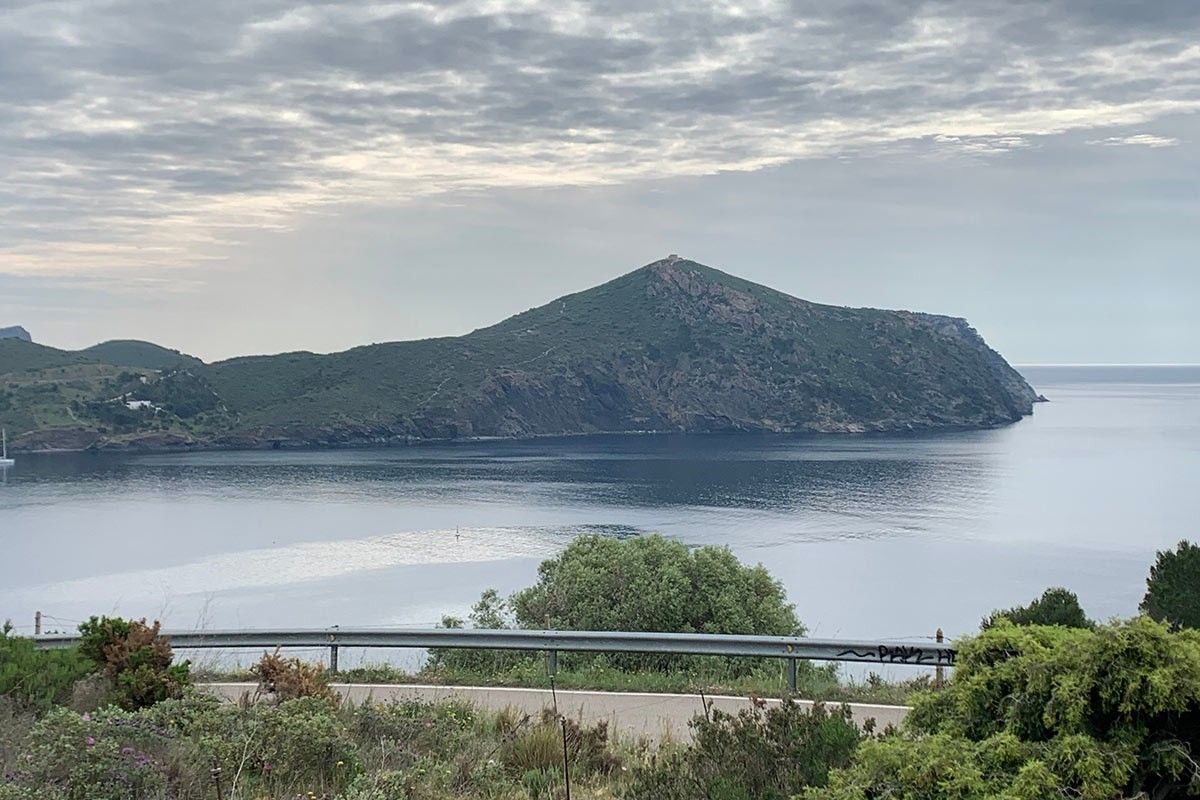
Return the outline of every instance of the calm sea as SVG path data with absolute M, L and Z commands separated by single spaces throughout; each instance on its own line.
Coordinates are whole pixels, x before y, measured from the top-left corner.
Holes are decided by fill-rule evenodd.
M 344 451 L 115 455 L 22 455 L 0 480 L 0 614 L 28 632 L 37 609 L 47 613 L 47 627 L 65 629 L 94 612 L 162 618 L 171 627 L 433 625 L 445 612 L 462 614 L 485 587 L 509 591 L 533 582 L 537 565 L 583 532 L 626 538 L 657 530 L 691 544 L 728 544 L 742 559 L 765 564 L 783 583 L 812 634 L 825 637 L 906 637 L 970 632 L 989 610 L 1028 601 L 1050 585 L 1069 586 L 1095 618 L 1134 613 L 1155 551 L 1200 533 L 1200 367 L 1031 367 L 1021 370 L 1052 402 L 1038 406 L 1033 417 L 1001 430 L 897 437 L 662 436 L 613 437 Z

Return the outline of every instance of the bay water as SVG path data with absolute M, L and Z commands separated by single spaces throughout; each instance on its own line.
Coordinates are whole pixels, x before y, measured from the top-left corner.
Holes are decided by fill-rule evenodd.
M 811 635 L 830 638 L 908 638 L 969 633 L 993 609 L 1027 602 L 1050 586 L 1070 587 L 1095 619 L 1134 614 L 1156 551 L 1200 535 L 1200 367 L 1024 367 L 1021 371 L 1051 402 L 1038 405 L 1033 416 L 1003 429 L 900 436 L 613 436 L 349 450 L 144 454 L 23 454 L 0 477 L 0 613 L 27 634 L 39 609 L 49 630 L 68 630 L 92 613 L 157 618 L 170 628 L 433 626 L 447 613 L 463 616 L 485 587 L 506 593 L 535 582 L 537 565 L 584 532 L 624 538 L 658 531 L 692 545 L 725 544 L 744 560 L 763 563 L 782 582 Z

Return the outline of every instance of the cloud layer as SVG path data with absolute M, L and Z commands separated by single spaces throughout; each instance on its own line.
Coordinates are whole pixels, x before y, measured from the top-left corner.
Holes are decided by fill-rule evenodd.
M 832 0 L 643 3 L 630 0 L 465 0 L 461 2 L 291 2 L 252 0 L 164 3 L 147 0 L 9 0 L 0 14 L 0 273 L 104 275 L 191 264 L 215 257 L 247 227 L 286 226 L 298 214 L 333 202 L 395 203 L 457 190 L 595 184 L 766 167 L 802 158 L 854 156 L 924 139 L 950 151 L 995 158 L 1065 131 L 1097 131 L 1088 143 L 1157 148 L 1180 143 L 1153 131 L 1155 120 L 1200 108 L 1200 4 L 1189 0 L 1077 0 L 843 3 Z M 1136 132 L 1118 137 L 1103 129 L 1119 126 Z

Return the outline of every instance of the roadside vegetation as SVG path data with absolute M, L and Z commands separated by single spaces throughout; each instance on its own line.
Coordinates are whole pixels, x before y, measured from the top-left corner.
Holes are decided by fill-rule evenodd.
M 913 693 L 912 711 L 900 730 L 856 729 L 844 707 L 751 704 L 736 716 L 713 710 L 694 718 L 687 741 L 654 741 L 616 737 L 605 724 L 586 726 L 550 711 L 536 716 L 484 711 L 459 702 L 350 705 L 340 701 L 324 669 L 278 653 L 265 653 L 252 672 L 257 686 L 237 703 L 222 702 L 195 687 L 189 663 L 177 661 L 156 623 L 96 617 L 81 626 L 82 644 L 67 650 L 38 650 L 6 629 L 0 639 L 0 800 L 201 800 L 443 800 L 454 797 L 496 800 L 553 800 L 571 798 L 650 800 L 792 800 L 1039 800 L 1049 798 L 1173 800 L 1200 794 L 1200 632 L 1188 625 L 1197 597 L 1183 576 L 1197 548 L 1185 543 L 1157 557 L 1142 608 L 1159 613 L 1100 623 L 1089 621 L 1067 590 L 1052 589 L 1030 604 L 989 615 L 977 636 L 957 641 L 957 664 L 946 687 Z M 582 621 L 599 612 L 628 626 L 642 618 L 701 626 L 739 618 L 767 626 L 801 627 L 770 576 L 717 553 L 681 552 L 661 540 L 611 549 L 586 541 L 543 566 L 536 586 L 505 601 L 486 593 L 472 621 L 519 625 L 528 608 L 553 621 Z M 626 570 L 635 579 L 646 562 L 666 571 L 679 588 L 717 587 L 699 614 L 634 598 L 640 616 L 624 616 L 631 608 L 572 608 L 566 586 L 605 586 L 596 569 Z M 601 663 L 586 657 L 572 668 L 578 672 L 649 674 L 650 663 Z M 508 664 L 480 660 L 453 669 L 510 672 L 525 662 L 519 654 Z M 731 660 L 717 665 L 733 679 L 750 680 L 759 666 Z M 663 666 L 681 675 L 697 667 L 686 659 Z M 449 652 L 434 655 L 445 670 L 457 656 Z

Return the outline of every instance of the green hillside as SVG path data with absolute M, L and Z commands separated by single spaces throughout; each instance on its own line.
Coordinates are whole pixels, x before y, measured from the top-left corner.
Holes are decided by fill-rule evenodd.
M 93 446 L 192 446 L 243 447 L 354 444 L 470 437 L 514 437 L 628 431 L 862 432 L 991 426 L 1010 423 L 1031 412 L 1036 394 L 962 319 L 908 312 L 846 308 L 810 303 L 690 261 L 672 258 L 654 263 L 592 289 L 567 296 L 463 336 L 373 345 L 325 355 L 301 352 L 239 358 L 208 364 L 144 342 L 110 342 L 73 354 L 42 347 L 45 369 L 92 364 L 92 377 L 43 374 L 39 379 L 71 386 L 59 401 L 70 420 L 50 427 L 74 425 L 95 435 Z M 41 416 L 33 429 L 20 399 L 1 412 L 23 446 L 38 447 L 49 435 Z M 37 364 L 27 353 L 22 363 Z
M 89 358 L 80 353 L 62 350 L 15 338 L 0 339 L 0 375 L 17 372 L 45 369 L 90 362 Z
M 94 361 L 110 364 L 158 370 L 179 367 L 198 367 L 203 363 L 200 359 L 149 342 L 137 340 L 110 340 L 77 352 Z

